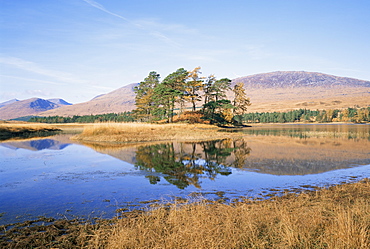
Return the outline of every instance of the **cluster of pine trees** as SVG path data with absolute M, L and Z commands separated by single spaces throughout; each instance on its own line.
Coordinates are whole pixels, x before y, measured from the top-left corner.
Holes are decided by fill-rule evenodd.
M 204 116 L 204 119 L 208 120 L 212 123 L 217 123 L 222 124 L 226 123 L 237 122 L 239 118 L 233 118 L 245 114 L 247 106 L 251 105 L 249 98 L 247 98 L 242 83 L 236 84 L 233 89 L 235 96 L 233 102 L 227 98 L 226 92 L 231 90 L 231 80 L 227 78 L 218 79 L 213 75 L 206 77 L 201 77 L 200 67 L 196 67 L 194 70 L 190 71 L 181 68 L 170 74 L 160 81 L 160 76 L 157 72 L 153 71 L 134 89 L 135 93 L 136 109 L 133 111 L 137 120 L 144 122 L 152 122 L 162 120 L 166 120 L 171 123 L 175 114 L 175 110 L 179 110 L 180 115 L 187 106 L 191 106 L 192 111 L 196 111 L 197 106 L 199 106 L 199 102 L 203 101 L 201 112 Z
M 342 110 L 337 109 L 321 110 L 311 110 L 303 109 L 295 110 L 287 112 L 262 112 L 250 113 L 242 115 L 242 121 L 249 123 L 276 123 L 299 122 L 318 122 L 322 123 L 331 122 L 356 122 L 354 123 L 369 122 L 370 120 L 370 107 L 365 108 L 349 108 Z
M 33 117 L 28 121 L 30 122 L 51 123 L 84 123 L 105 122 L 131 122 L 135 121 L 133 116 L 131 112 L 124 112 L 122 113 L 111 113 L 95 115 L 88 115 L 80 116 L 76 115 L 72 117 L 53 116 L 45 117 Z

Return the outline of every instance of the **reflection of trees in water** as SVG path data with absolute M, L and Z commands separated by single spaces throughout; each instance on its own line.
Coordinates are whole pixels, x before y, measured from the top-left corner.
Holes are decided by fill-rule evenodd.
M 235 159 L 234 163 L 234 167 L 237 168 L 244 168 L 247 157 L 250 153 L 251 152 L 251 148 L 247 146 L 247 142 L 243 139 L 238 139 L 240 140 L 234 140 L 233 143 L 233 147 L 236 148 L 234 152 Z
M 154 173 L 165 173 L 164 179 L 170 183 L 176 186 L 182 190 L 190 185 L 200 188 L 201 178 L 207 178 L 214 180 L 218 174 L 223 175 L 227 175 L 231 174 L 230 166 L 242 167 L 247 156 L 250 152 L 250 149 L 243 140 L 237 140 L 226 139 L 220 140 L 192 143 L 179 143 L 178 149 L 173 143 L 168 143 L 146 146 L 142 146 L 137 149 L 135 168 L 153 173 L 147 176 L 151 184 L 155 184 L 160 181 L 160 177 Z M 231 158 L 233 154 L 235 159 L 233 163 L 226 163 L 227 158 Z

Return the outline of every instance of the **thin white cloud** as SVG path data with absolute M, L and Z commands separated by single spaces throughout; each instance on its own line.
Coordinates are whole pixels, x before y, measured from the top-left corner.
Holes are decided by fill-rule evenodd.
M 82 0 L 91 6 L 100 10 L 110 15 L 114 16 L 123 20 L 149 33 L 149 35 L 161 40 L 167 44 L 168 44 L 175 47 L 179 47 L 180 45 L 174 41 L 164 34 L 160 32 L 156 31 L 152 31 L 146 28 L 142 25 L 136 22 L 132 22 L 132 21 L 126 18 L 121 15 L 115 13 L 108 10 L 102 5 L 95 1 L 91 0 Z
M 180 44 L 179 44 L 175 42 L 171 39 L 159 32 L 155 31 L 151 32 L 150 31 L 150 35 L 154 36 L 168 44 L 169 44 L 175 47 L 180 47 Z
M 34 90 L 26 90 L 25 93 L 29 95 L 35 96 L 39 96 L 48 97 L 53 95 L 48 91 L 41 90 L 37 89 L 32 89 Z
M 56 85 L 62 85 L 62 84 L 54 82 L 55 81 L 50 81 L 37 79 L 31 78 L 22 77 L 10 75 L 0 74 L 0 77 L 7 78 L 16 79 L 24 81 L 29 81 L 43 83 L 51 84 Z
M 51 70 L 39 65 L 36 63 L 19 58 L 13 57 L 0 57 L 0 63 L 3 64 L 7 65 L 30 72 L 40 75 L 49 77 L 53 79 L 53 81 L 64 83 L 74 83 L 74 84 L 78 83 L 82 84 L 87 83 L 86 81 L 79 79 L 77 79 L 71 75 L 71 74 L 55 70 Z
M 118 14 L 112 12 L 106 9 L 105 7 L 98 3 L 92 0 L 83 0 L 83 1 L 96 8 L 113 16 L 117 17 L 134 25 L 140 27 L 140 25 L 133 23 L 128 19 Z

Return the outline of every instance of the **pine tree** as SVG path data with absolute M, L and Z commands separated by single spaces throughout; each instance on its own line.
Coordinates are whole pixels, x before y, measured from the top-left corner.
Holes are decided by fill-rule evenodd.
M 157 103 L 162 104 L 165 108 L 165 114 L 168 118 L 168 122 L 172 122 L 174 113 L 175 105 L 176 102 L 181 102 L 185 94 L 185 82 L 188 75 L 188 71 L 183 68 L 179 68 L 178 70 L 170 74 L 156 87 L 155 92 L 155 98 Z
M 134 88 L 134 92 L 136 93 L 135 100 L 136 109 L 134 111 L 137 116 L 137 118 L 147 121 L 151 121 L 153 117 L 154 102 L 153 97 L 155 87 L 159 84 L 159 80 L 160 76 L 157 72 L 153 71 L 149 73 L 148 77 L 145 78 L 144 81 L 140 82 L 139 85 Z
M 189 72 L 188 79 L 189 79 L 186 83 L 186 88 L 185 86 L 186 93 L 186 97 L 192 105 L 192 110 L 195 111 L 196 109 L 196 102 L 200 101 L 201 99 L 199 92 L 202 89 L 203 85 L 203 78 L 199 76 L 201 67 L 196 67 L 195 69 Z
M 239 82 L 235 84 L 233 91 L 235 95 L 233 104 L 235 108 L 234 108 L 233 112 L 235 121 L 240 124 L 241 122 L 241 118 L 237 118 L 245 114 L 247 111 L 248 106 L 252 105 L 251 104 L 250 99 L 246 97 L 245 89 L 244 88 L 244 84 L 241 82 Z
M 218 100 L 225 99 L 226 97 L 226 93 L 229 89 L 230 91 L 231 80 L 227 78 L 223 78 L 219 80 L 216 80 L 213 85 L 212 90 L 213 99 L 217 102 Z
M 213 100 L 212 97 L 213 85 L 216 80 L 215 76 L 213 74 L 209 76 L 204 80 L 203 84 L 204 100 L 204 104 L 206 104 L 211 101 Z

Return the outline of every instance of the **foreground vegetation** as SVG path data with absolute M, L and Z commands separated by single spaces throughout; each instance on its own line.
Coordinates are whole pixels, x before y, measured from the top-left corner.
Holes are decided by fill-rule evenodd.
M 83 248 L 337 248 L 370 248 L 370 181 L 365 179 L 359 182 L 335 186 L 329 188 L 297 194 L 287 194 L 283 196 L 261 201 L 251 200 L 235 201 L 230 204 L 217 202 L 199 201 L 188 203 L 180 203 L 164 204 L 146 211 L 128 212 L 123 212 L 122 217 L 111 220 L 103 220 L 93 224 L 82 224 L 75 220 L 68 221 L 64 220 L 54 222 L 47 225 L 34 225 L 32 221 L 16 225 L 12 228 L 3 225 L 0 237 L 0 246 L 4 248 L 30 248 L 34 247 Z

